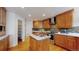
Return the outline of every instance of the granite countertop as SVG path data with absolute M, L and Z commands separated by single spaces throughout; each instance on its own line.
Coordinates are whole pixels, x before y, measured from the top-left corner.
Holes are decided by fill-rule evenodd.
M 3 35 L 5 36 L 0 36 L 0 40 L 2 40 L 9 35 Z
M 38 35 L 39 36 L 32 34 L 30 36 L 37 40 L 41 40 L 48 39 L 51 37 L 46 35 L 44 36 L 42 36 L 42 37 Z
M 65 35 L 70 36 L 79 37 L 79 33 L 63 33 L 57 32 L 59 33 L 54 33 L 56 34 Z
M 40 31 L 31 31 L 34 32 L 42 32 Z M 51 32 L 49 31 L 42 31 L 45 32 Z

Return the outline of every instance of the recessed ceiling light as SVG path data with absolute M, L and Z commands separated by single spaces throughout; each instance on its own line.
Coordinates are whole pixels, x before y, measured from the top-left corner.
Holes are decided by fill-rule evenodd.
M 43 17 L 47 15 L 45 14 L 42 15 Z
M 33 15 L 29 14 L 27 15 L 30 17 Z
M 25 7 L 20 7 L 23 8 Z

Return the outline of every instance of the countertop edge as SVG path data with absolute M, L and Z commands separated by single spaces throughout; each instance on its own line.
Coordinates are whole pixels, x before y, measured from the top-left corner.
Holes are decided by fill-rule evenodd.
M 1 36 L 0 39 L 1 40 L 2 40 L 9 35 L 3 35 L 5 36 Z
M 79 37 L 79 33 L 56 33 L 54 34 L 64 35 L 68 36 Z
M 30 35 L 30 36 L 37 40 L 42 40 L 51 38 L 49 36 L 42 38 L 33 34 Z

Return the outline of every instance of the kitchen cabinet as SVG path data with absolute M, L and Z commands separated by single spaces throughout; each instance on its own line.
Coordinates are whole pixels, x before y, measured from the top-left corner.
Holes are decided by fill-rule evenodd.
M 55 44 L 62 47 L 67 49 L 70 50 L 74 51 L 77 50 L 76 45 L 77 47 L 77 42 L 75 38 L 75 37 L 63 35 L 59 35 L 57 34 L 54 36 L 55 40 Z
M 56 16 L 56 24 L 57 28 L 71 28 L 72 27 L 73 15 L 73 10 L 69 10 L 69 11 L 62 13 Z
M 5 26 L 6 24 L 6 9 L 2 7 L 0 7 L 0 26 Z
M 29 39 L 30 45 L 29 50 L 32 51 L 36 51 L 37 47 L 35 46 L 37 46 L 37 42 L 34 38 L 30 37 L 30 41 Z
M 33 28 L 42 28 L 42 21 L 36 20 L 37 21 L 33 21 Z
M 41 40 L 37 41 L 37 51 L 48 51 L 49 49 L 49 40 L 47 39 L 43 40 Z
M 9 36 L 5 37 L 4 39 L 0 40 L 0 51 L 7 51 L 9 48 Z
M 55 35 L 55 44 L 61 46 L 62 47 L 66 47 L 66 40 L 64 35 Z
M 50 18 L 43 20 L 43 28 L 51 28 L 51 22 Z
M 70 36 L 66 36 L 65 40 L 66 38 L 66 48 L 73 51 L 76 50 L 76 41 L 75 37 Z
M 30 42 L 29 40 L 30 44 L 29 50 L 32 51 L 48 51 L 49 49 L 49 39 L 41 40 L 37 40 L 31 37 L 30 38 Z
M 6 26 L 6 9 L 2 7 L 0 7 L 0 36 L 4 35 L 6 31 L 5 32 Z
M 79 50 L 79 37 L 75 37 L 76 41 L 76 45 L 78 45 L 76 47 L 78 52 Z
M 37 51 L 43 51 L 43 45 L 42 41 L 37 41 Z
M 51 27 L 51 22 L 50 18 L 46 19 L 42 20 L 44 21 L 37 20 L 33 21 L 33 28 L 43 28 L 50 29 Z

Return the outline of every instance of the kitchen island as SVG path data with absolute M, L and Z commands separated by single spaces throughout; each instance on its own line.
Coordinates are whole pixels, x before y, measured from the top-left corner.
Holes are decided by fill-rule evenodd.
M 46 35 L 43 36 L 31 34 L 30 37 L 29 43 L 30 41 L 29 50 L 32 51 L 48 51 L 49 49 L 49 40 L 50 36 L 46 36 Z

